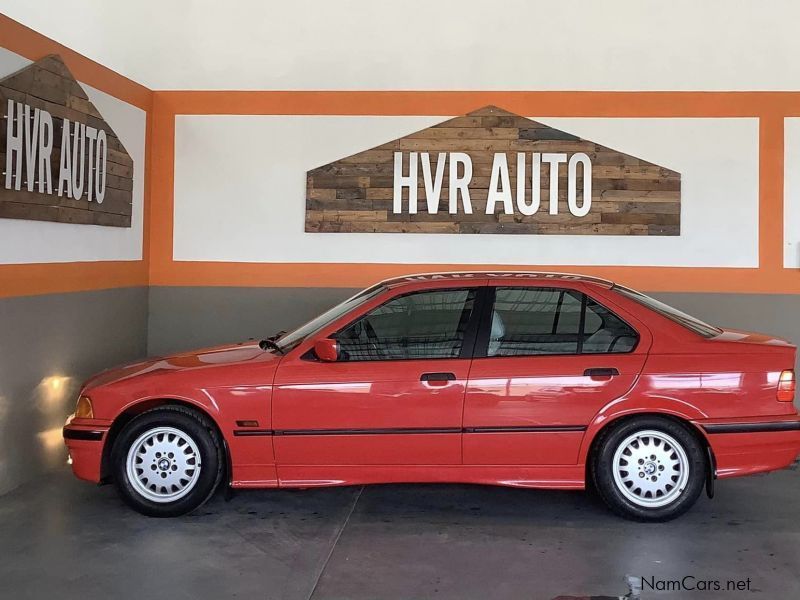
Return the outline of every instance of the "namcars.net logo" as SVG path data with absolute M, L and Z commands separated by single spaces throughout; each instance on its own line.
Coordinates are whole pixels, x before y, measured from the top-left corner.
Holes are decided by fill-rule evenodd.
M 701 592 L 705 591 L 716 592 L 724 591 L 728 592 L 741 591 L 751 591 L 751 579 L 729 580 L 706 579 L 690 575 L 677 579 L 661 579 L 654 576 L 646 577 L 641 577 L 642 587 L 643 591 L 688 592 Z

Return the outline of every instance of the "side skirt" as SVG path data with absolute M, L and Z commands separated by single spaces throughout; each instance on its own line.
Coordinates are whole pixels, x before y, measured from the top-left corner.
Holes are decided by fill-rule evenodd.
M 286 465 L 278 467 L 279 487 L 315 487 L 378 484 L 385 483 L 463 483 L 528 488 L 585 490 L 585 465 L 549 466 L 528 466 L 444 465 L 430 466 L 382 465 L 353 466 L 345 465 Z

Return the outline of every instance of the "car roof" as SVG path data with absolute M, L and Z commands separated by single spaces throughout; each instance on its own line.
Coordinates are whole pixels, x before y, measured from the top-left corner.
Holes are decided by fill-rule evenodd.
M 549 272 L 521 271 L 470 271 L 454 272 L 442 272 L 411 274 L 384 280 L 380 284 L 391 288 L 428 281 L 450 281 L 459 280 L 482 281 L 491 279 L 526 280 L 547 280 L 556 282 L 563 281 L 579 281 L 594 284 L 609 289 L 615 286 L 613 282 L 600 278 L 577 274 Z

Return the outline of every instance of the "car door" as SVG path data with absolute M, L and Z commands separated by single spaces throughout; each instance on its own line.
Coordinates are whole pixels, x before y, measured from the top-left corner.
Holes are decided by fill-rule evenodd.
M 339 359 L 334 362 L 319 361 L 313 353 L 313 340 L 309 340 L 283 360 L 277 372 L 273 392 L 273 441 L 277 465 L 288 465 L 452 465 L 462 463 L 461 438 L 463 402 L 477 325 L 477 302 L 480 285 L 467 286 L 458 282 L 441 282 L 434 288 L 401 291 L 378 297 L 357 315 L 346 317 L 316 337 L 334 337 L 339 343 Z
M 590 296 L 592 286 L 578 283 L 558 284 L 535 282 L 521 286 L 492 281 L 470 375 L 465 402 L 463 451 L 465 464 L 518 464 L 537 465 L 576 464 L 580 445 L 587 425 L 603 406 L 626 393 L 634 383 L 643 366 L 651 338 L 646 328 L 628 315 L 622 316 Z

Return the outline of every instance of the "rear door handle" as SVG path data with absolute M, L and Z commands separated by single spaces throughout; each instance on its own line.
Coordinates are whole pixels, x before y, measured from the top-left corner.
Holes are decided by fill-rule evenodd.
M 616 376 L 620 374 L 617 368 L 589 368 L 584 371 L 583 375 L 588 377 L 605 378 Z
M 423 373 L 420 377 L 420 381 L 429 382 L 444 382 L 457 380 L 455 374 L 451 372 L 432 372 L 430 373 Z

